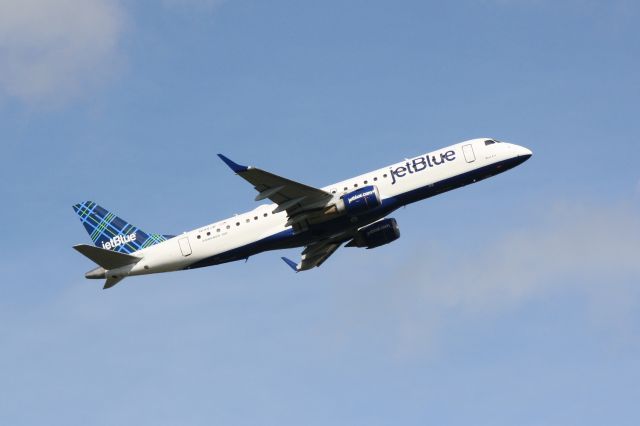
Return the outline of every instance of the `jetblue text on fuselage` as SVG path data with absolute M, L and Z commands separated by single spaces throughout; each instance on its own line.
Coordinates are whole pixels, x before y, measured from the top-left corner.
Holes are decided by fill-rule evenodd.
M 401 178 L 409 174 L 417 173 L 429 168 L 437 166 L 455 160 L 456 156 L 455 151 L 450 150 L 446 152 L 429 156 L 429 155 L 417 157 L 405 163 L 405 165 L 390 169 L 392 180 L 392 184 L 395 184 L 398 178 Z

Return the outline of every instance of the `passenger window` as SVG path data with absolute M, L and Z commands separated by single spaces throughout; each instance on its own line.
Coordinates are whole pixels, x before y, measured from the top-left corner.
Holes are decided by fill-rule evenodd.
M 226 229 L 230 229 L 230 225 L 228 225 L 227 224 Z
M 374 177 L 374 181 L 377 181 L 379 179 L 376 177 Z
M 215 232 L 218 232 L 219 234 L 220 230 L 219 228 L 215 230 L 217 231 Z
M 201 235 L 197 235 L 197 239 L 201 239 Z
M 263 216 L 266 217 L 268 216 L 268 213 L 264 213 Z
M 354 183 L 354 188 L 357 188 L 358 186 L 357 182 L 355 185 Z
M 250 222 L 250 218 L 247 218 L 246 221 L 246 223 L 249 223 Z
M 387 174 L 383 174 L 383 178 L 387 178 Z
M 240 222 L 236 222 L 236 226 L 239 226 L 240 224 Z
M 254 220 L 258 220 L 258 216 L 254 216 Z
M 210 236 L 212 234 L 209 232 L 207 232 L 207 236 Z
M 364 182 L 364 185 L 367 185 L 368 183 L 368 182 L 366 179 Z

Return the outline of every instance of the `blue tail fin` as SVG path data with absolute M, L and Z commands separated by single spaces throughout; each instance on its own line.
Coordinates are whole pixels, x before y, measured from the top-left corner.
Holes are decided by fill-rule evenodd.
M 75 212 L 77 213 L 95 245 L 101 248 L 117 252 L 129 254 L 161 242 L 173 237 L 170 235 L 166 235 L 146 233 L 139 228 L 128 223 L 90 200 L 73 206 Z

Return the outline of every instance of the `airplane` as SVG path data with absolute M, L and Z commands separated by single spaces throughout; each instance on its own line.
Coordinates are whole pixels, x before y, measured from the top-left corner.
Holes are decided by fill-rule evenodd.
M 218 153 L 220 158 L 231 170 L 251 184 L 258 193 L 254 201 L 270 200 L 272 204 L 262 204 L 250 211 L 177 235 L 147 233 L 90 200 L 73 206 L 95 245 L 82 244 L 72 247 L 99 266 L 84 274 L 87 279 L 106 279 L 103 289 L 111 288 L 126 277 L 199 268 L 241 260 L 265 251 L 304 247 L 299 263 L 282 256 L 283 261 L 296 272 L 305 271 L 320 266 L 341 246 L 371 249 L 391 243 L 401 237 L 397 221 L 386 216 L 403 206 L 489 178 L 519 165 L 532 156 L 532 151 L 524 147 L 490 138 L 477 138 L 453 145 L 415 157 L 318 189 L 251 166 L 241 165 Z

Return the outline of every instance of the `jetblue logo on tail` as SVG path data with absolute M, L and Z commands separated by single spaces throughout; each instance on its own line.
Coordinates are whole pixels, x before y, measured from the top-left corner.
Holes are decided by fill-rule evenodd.
M 127 243 L 132 242 L 136 240 L 136 233 L 132 233 L 126 236 L 118 235 L 112 238 L 106 242 L 102 242 L 102 248 L 108 250 L 116 248 Z

